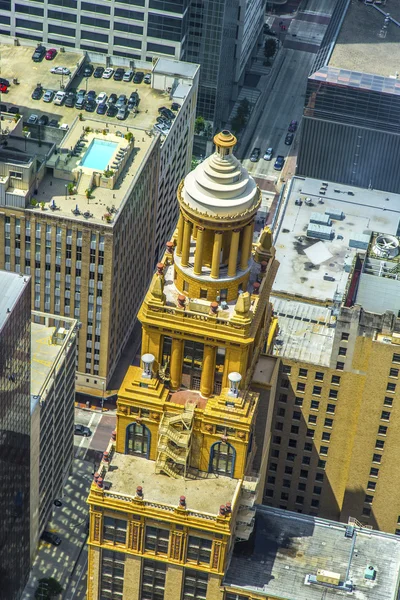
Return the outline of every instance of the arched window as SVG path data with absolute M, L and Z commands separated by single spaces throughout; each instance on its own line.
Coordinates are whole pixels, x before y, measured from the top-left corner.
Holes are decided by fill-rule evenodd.
M 211 447 L 210 455 L 209 472 L 232 477 L 233 476 L 236 452 L 233 446 L 224 442 L 216 442 Z
M 150 449 L 150 440 L 151 436 L 148 428 L 141 424 L 136 423 L 132 423 L 127 426 L 126 435 L 126 444 L 125 453 L 128 454 L 135 455 L 144 456 L 148 458 Z

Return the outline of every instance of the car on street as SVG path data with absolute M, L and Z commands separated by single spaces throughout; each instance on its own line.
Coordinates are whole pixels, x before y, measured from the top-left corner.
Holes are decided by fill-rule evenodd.
M 93 65 L 89 64 L 85 66 L 83 70 L 83 77 L 88 78 L 86 77 L 90 77 L 93 73 L 94 69 Z
M 58 91 L 55 96 L 54 99 L 54 104 L 57 105 L 62 105 L 64 101 L 66 94 L 64 91 Z
M 117 94 L 113 93 L 109 96 L 108 100 L 108 104 L 114 104 L 116 103 L 118 98 Z
M 285 144 L 287 145 L 291 145 L 293 141 L 294 137 L 294 134 L 292 133 L 287 133 L 285 139 Z
M 39 120 L 38 123 L 38 125 L 42 126 L 46 126 L 47 125 L 49 121 L 49 117 L 46 115 L 42 115 Z
M 105 69 L 104 68 L 104 67 L 99 66 L 94 70 L 93 77 L 96 78 L 101 78 L 103 75 Z
M 39 119 L 38 115 L 34 114 L 31 114 L 28 119 L 27 122 L 27 124 L 32 125 L 37 124 L 37 123 Z
M 48 60 L 53 60 L 55 57 L 57 53 L 57 50 L 54 48 L 48 49 L 45 55 L 45 59 Z
M 43 93 L 43 89 L 41 86 L 37 86 L 32 93 L 31 98 L 35 100 L 38 100 L 42 97 Z
M 119 108 L 120 108 L 126 105 L 127 101 L 127 99 L 125 94 L 121 94 L 118 98 L 116 103 L 116 107 Z
M 48 124 L 49 127 L 58 128 L 58 121 L 55 119 L 51 119 Z
M 106 102 L 107 98 L 107 94 L 105 92 L 101 92 L 97 97 L 96 99 L 96 103 L 99 104 Z
M 47 90 L 44 95 L 43 97 L 43 101 L 48 103 L 52 101 L 54 96 L 54 91 L 52 90 Z
M 297 130 L 298 122 L 296 120 L 292 120 L 289 125 L 288 130 L 290 132 L 295 132 Z
M 44 530 L 41 536 L 41 539 L 46 542 L 52 544 L 56 546 L 60 546 L 62 539 L 55 534 Z
M 71 71 L 66 67 L 60 66 L 56 66 L 58 67 L 54 67 L 49 71 L 53 74 L 68 75 L 70 75 Z
M 134 71 L 132 70 L 128 70 L 124 73 L 123 77 L 123 81 L 126 82 L 130 82 L 132 79 L 134 75 Z
M 140 72 L 136 72 L 133 79 L 133 83 L 140 84 L 143 80 L 145 76 L 145 74 L 144 73 L 139 71 Z
M 110 79 L 112 76 L 114 72 L 114 69 L 110 68 L 106 68 L 103 73 L 102 78 L 106 79 Z
M 263 156 L 264 160 L 268 161 L 272 161 L 271 160 L 273 156 L 273 149 L 274 148 L 270 147 L 265 151 L 264 158 Z
M 107 106 L 106 102 L 102 102 L 97 105 L 96 113 L 102 115 L 104 115 L 105 114 L 107 110 Z
M 117 119 L 121 120 L 125 120 L 127 118 L 128 114 L 128 110 L 127 106 L 123 105 L 118 109 L 117 118 Z
M 69 92 L 66 97 L 65 102 L 65 106 L 70 108 L 74 107 L 76 100 L 76 94 L 73 92 Z
M 43 46 L 38 46 L 34 51 L 33 55 L 32 56 L 32 60 L 35 62 L 39 62 L 42 60 L 46 53 L 46 48 Z
M 284 156 L 280 155 L 279 154 L 276 158 L 274 165 L 274 170 L 281 171 L 283 168 L 285 160 Z
M 259 160 L 261 152 L 260 148 L 256 147 L 252 150 L 250 158 L 251 163 L 252 162 L 256 162 Z
M 114 73 L 113 78 L 116 81 L 122 81 L 123 77 L 125 73 L 125 69 L 124 69 L 121 67 L 120 67 L 116 69 Z
M 92 434 L 92 433 L 89 427 L 86 426 L 81 424 L 75 424 L 74 427 L 74 435 L 82 436 L 86 437 L 90 437 Z
M 143 80 L 145 84 L 150 84 L 151 82 L 151 74 L 149 73 L 145 75 Z
M 116 116 L 118 112 L 118 108 L 114 105 L 116 104 L 109 104 L 108 106 L 107 113 L 106 113 L 108 117 L 112 117 Z

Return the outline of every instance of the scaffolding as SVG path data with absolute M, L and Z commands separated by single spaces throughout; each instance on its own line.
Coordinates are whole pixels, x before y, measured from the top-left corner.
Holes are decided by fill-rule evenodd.
M 190 458 L 194 413 L 196 403 L 187 401 L 183 412 L 179 414 L 168 413 L 164 413 L 160 424 L 158 438 L 157 457 L 155 467 L 156 473 L 164 473 L 173 478 L 186 478 L 190 462 Z

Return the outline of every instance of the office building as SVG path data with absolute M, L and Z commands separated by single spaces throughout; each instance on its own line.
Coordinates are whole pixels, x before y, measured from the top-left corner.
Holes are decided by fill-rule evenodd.
M 400 178 L 397 167 L 400 148 L 400 128 L 399 123 L 400 105 L 398 64 L 400 59 L 400 30 L 398 24 L 400 17 L 400 6 L 394 2 L 386 9 L 376 3 L 338 1 L 336 7 L 311 73 L 308 79 L 296 173 L 301 176 L 397 193 L 400 186 Z
M 61 4 L 55 0 L 45 0 L 39 4 L 33 0 L 28 0 L 23 4 L 12 1 L 0 11 L 1 34 L 22 40 L 32 40 L 50 46 L 80 49 L 87 52 L 95 61 L 95 54 L 105 57 L 121 57 L 135 67 L 143 61 L 150 63 L 160 57 L 193 62 L 201 65 L 198 113 L 217 126 L 229 117 L 229 104 L 243 79 L 245 67 L 260 39 L 264 20 L 265 0 L 201 0 L 176 0 L 169 2 L 159 0 L 124 2 L 115 0 L 95 2 L 91 0 L 79 3 L 75 0 L 69 0 Z
M 230 561 L 235 540 L 248 540 L 253 530 L 255 511 L 253 506 L 262 496 L 268 450 L 271 415 L 269 408 L 277 373 L 270 369 L 269 358 L 259 360 L 260 350 L 272 342 L 276 321 L 272 317 L 269 295 L 278 265 L 267 228 L 253 247 L 254 222 L 261 200 L 260 190 L 232 153 L 236 140 L 230 132 L 224 131 L 214 137 L 216 152 L 185 177 L 178 189 L 180 215 L 177 229 L 151 282 L 139 314 L 143 326 L 142 349 L 142 368 L 130 366 L 117 396 L 117 426 L 94 479 L 89 493 L 90 517 L 88 578 L 88 600 L 110 597 L 133 600 L 152 598 L 171 600 L 178 598 L 220 599 L 224 597 L 222 581 Z
M 12 273 L 0 272 L 0 376 L 1 380 L 0 397 L 0 556 L 1 596 L 10 600 L 18 600 L 29 575 L 30 563 L 30 434 L 31 426 L 30 403 L 30 352 L 31 290 L 29 278 L 24 278 Z
M 108 122 L 94 119 L 74 120 L 62 141 L 57 144 L 23 136 L 19 124 L 9 133 L 13 149 L 5 148 L 0 151 L 0 167 L 3 177 L 0 222 L 0 268 L 32 274 L 33 309 L 75 319 L 81 322 L 76 370 L 78 391 L 93 390 L 99 395 L 104 393 L 136 321 L 136 317 L 160 251 L 176 225 L 177 216 L 175 191 L 179 181 L 189 169 L 191 154 L 198 81 L 198 66 L 161 58 L 153 68 L 151 85 L 141 87 L 140 111 L 132 123 Z M 179 100 L 180 107 L 169 131 L 161 136 L 152 132 L 159 110 L 169 99 Z M 71 109 L 62 107 L 65 115 Z M 26 48 L 17 48 L 23 54 Z
M 397 444 L 400 359 L 400 329 L 398 296 L 400 196 L 309 179 L 293 178 L 274 242 L 280 266 L 273 288 L 271 299 L 278 324 L 278 334 L 274 341 L 271 360 L 279 360 L 280 373 L 275 404 L 267 479 L 264 502 L 273 506 L 346 522 L 350 516 L 375 529 L 400 535 L 400 503 L 397 492 L 400 481 Z

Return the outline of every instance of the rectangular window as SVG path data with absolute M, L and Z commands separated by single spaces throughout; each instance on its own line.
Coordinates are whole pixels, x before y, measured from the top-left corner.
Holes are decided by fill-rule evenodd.
M 299 391 L 304 392 L 305 390 L 305 384 L 300 382 L 298 382 L 296 387 L 297 391 Z
M 207 289 L 203 288 L 201 288 L 200 291 L 200 298 L 205 299 L 207 299 Z
M 285 474 L 287 474 L 291 475 L 293 472 L 293 467 L 289 466 L 285 466 L 284 471 Z
M 399 363 L 400 363 L 400 354 L 396 353 L 394 353 L 392 358 L 392 362 Z
M 101 550 L 101 557 L 100 588 L 100 597 L 115 600 L 122 600 L 123 596 L 124 568 L 125 554 L 108 550 Z
M 278 408 L 277 413 L 278 416 L 283 417 L 285 416 L 285 409 L 283 408 Z
M 212 541 L 211 540 L 198 537 L 194 536 L 189 536 L 188 541 L 187 560 L 194 561 L 198 564 L 209 564 L 210 562 Z
M 301 470 L 300 471 L 300 477 L 303 478 L 308 478 L 308 471 L 304 469 L 303 469 Z
M 163 600 L 164 598 L 166 571 L 166 564 L 161 562 L 145 559 L 143 562 L 142 574 L 141 591 L 140 599 L 144 600 Z
M 330 441 L 331 434 L 327 432 L 323 432 L 322 435 L 322 440 L 325 441 Z
M 103 523 L 103 539 L 108 542 L 115 544 L 126 544 L 127 521 L 110 517 L 105 516 Z
M 276 478 L 273 476 L 268 476 L 267 481 L 267 483 L 273 485 L 275 484 Z
M 372 461 L 376 463 L 380 463 L 381 461 L 382 456 L 379 454 L 374 453 L 373 456 Z
M 368 481 L 367 488 L 369 490 L 375 490 L 376 488 L 376 482 L 370 481 Z
M 384 420 L 389 421 L 390 419 L 390 415 L 392 414 L 388 411 L 382 411 L 381 415 L 381 419 Z
M 289 441 L 288 446 L 292 448 L 296 448 L 297 446 L 297 441 L 293 439 L 289 439 Z
M 384 448 L 384 444 L 385 444 L 384 440 L 376 440 L 375 447 L 377 449 L 382 449 Z
M 279 396 L 279 401 L 283 403 L 286 403 L 287 401 L 287 396 L 288 398 L 287 394 L 281 393 Z
M 285 389 L 288 389 L 289 387 L 289 380 L 287 379 L 282 379 L 280 383 L 281 387 Z
M 291 433 L 294 434 L 298 434 L 299 432 L 299 426 L 293 425 L 291 427 Z
M 287 365 L 283 365 L 282 370 L 283 373 L 286 374 L 290 375 L 291 373 L 291 366 Z
M 330 389 L 329 394 L 329 398 L 332 399 L 337 399 L 338 395 L 338 391 L 336 390 Z
M 301 416 L 301 413 L 298 411 L 293 411 L 292 419 L 295 420 L 300 420 Z
M 378 431 L 378 435 L 386 435 L 387 433 L 387 428 L 388 430 L 387 426 L 379 426 Z
M 395 392 L 396 388 L 396 384 L 392 383 L 388 383 L 387 386 L 387 391 Z
M 300 408 L 303 404 L 303 398 L 299 397 L 296 397 L 295 400 L 295 404 L 296 406 L 300 406 Z
M 315 415 L 309 415 L 308 419 L 308 423 L 312 424 L 316 424 L 317 422 L 317 416 Z
M 305 442 L 304 446 L 304 450 L 307 451 L 311 452 L 313 447 L 313 444 L 308 442 Z
M 305 465 L 310 465 L 311 459 L 309 456 L 303 456 L 302 459 L 302 464 Z
M 189 569 L 185 569 L 184 576 L 183 589 L 183 593 L 182 600 L 206 600 L 207 592 L 208 578 L 208 574 L 200 571 Z
M 343 347 L 339 347 L 338 355 L 339 354 L 341 356 L 346 356 L 347 352 L 347 349 Z
M 289 498 L 289 494 L 285 492 L 282 492 L 281 495 L 281 500 L 287 501 Z
M 371 504 L 373 501 L 374 497 L 371 495 L 366 495 L 364 501 L 366 503 L 367 503 Z
M 324 473 L 316 473 L 315 479 L 316 481 L 320 481 L 320 482 L 324 480 Z
M 349 338 L 349 333 L 346 332 L 342 332 L 341 335 L 341 341 L 347 341 Z
M 329 418 L 326 418 L 324 422 L 324 426 L 327 427 L 332 427 L 333 425 L 333 419 Z
M 322 491 L 322 488 L 319 486 L 314 486 L 313 491 L 314 494 L 320 495 Z
M 319 500 L 315 499 L 312 499 L 311 502 L 311 507 L 316 508 L 320 507 L 319 506 Z
M 289 488 L 290 488 L 291 484 L 290 480 L 288 479 L 283 479 L 282 483 L 282 487 Z
M 313 386 L 313 392 L 312 390 L 313 395 L 317 395 L 320 396 L 321 394 L 322 388 L 319 386 Z
M 299 376 L 302 377 L 307 377 L 308 371 L 308 370 L 304 368 L 300 368 L 299 371 Z
M 324 373 L 322 372 L 316 372 L 315 375 L 315 379 L 319 381 L 323 381 L 324 377 Z
M 327 404 L 327 413 L 335 413 L 335 409 L 336 409 L 335 405 L 331 404 Z
M 362 512 L 363 515 L 366 516 L 370 516 L 371 514 L 371 509 L 367 507 L 363 507 Z
M 332 384 L 336 384 L 339 385 L 340 383 L 340 376 L 334 375 L 332 375 L 331 382 Z
M 371 468 L 370 471 L 370 476 L 374 477 L 378 477 L 379 473 L 379 469 L 377 468 Z
M 299 504 L 303 504 L 304 502 L 304 497 L 300 495 L 296 496 L 296 503 Z
M 326 465 L 326 461 L 324 460 L 318 460 L 317 467 L 318 465 L 318 469 L 319 468 L 325 469 Z
M 146 526 L 145 535 L 145 550 L 151 551 L 157 554 L 168 554 L 169 530 L 159 528 L 151 526 Z
M 279 436 L 273 436 L 272 440 L 273 444 L 278 444 L 278 446 L 281 442 L 281 437 Z
M 393 404 L 393 398 L 389 397 L 385 397 L 384 400 L 384 405 L 387 406 L 392 406 Z
M 323 455 L 327 455 L 328 453 L 329 448 L 326 446 L 320 446 L 320 454 Z
M 286 459 L 291 462 L 295 462 L 294 461 L 296 457 L 296 454 L 292 453 L 287 453 L 287 455 Z
M 314 438 L 315 432 L 315 430 L 311 429 L 307 429 L 306 434 L 306 436 L 310 438 Z
M 391 368 L 389 374 L 390 377 L 395 377 L 397 378 L 399 373 L 399 369 L 393 368 Z
M 336 365 L 336 369 L 339 370 L 343 370 L 344 368 L 344 363 L 342 362 L 337 362 Z

